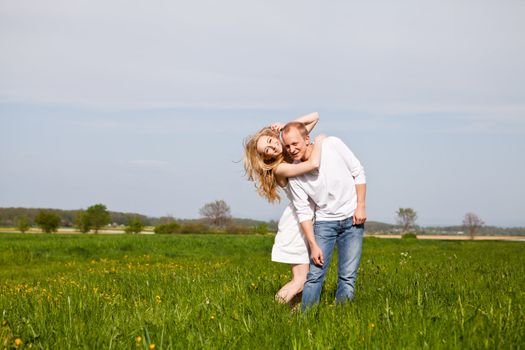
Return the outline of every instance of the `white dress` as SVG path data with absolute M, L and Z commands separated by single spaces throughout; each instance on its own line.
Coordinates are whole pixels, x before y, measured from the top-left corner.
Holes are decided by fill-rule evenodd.
M 272 261 L 293 264 L 308 264 L 310 259 L 309 258 L 308 243 L 302 232 L 299 221 L 292 203 L 290 203 L 285 209 L 278 223 L 278 229 L 272 250 Z M 292 201 L 292 196 L 288 186 L 283 188 L 289 200 Z

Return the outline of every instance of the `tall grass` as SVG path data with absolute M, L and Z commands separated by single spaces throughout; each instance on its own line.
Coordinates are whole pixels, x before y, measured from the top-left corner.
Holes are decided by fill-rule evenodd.
M 366 239 L 355 301 L 342 306 L 335 306 L 336 274 L 334 260 L 328 275 L 319 307 L 302 314 L 274 301 L 274 294 L 289 278 L 288 266 L 269 262 L 269 255 L 273 241 L 271 236 L 180 235 L 168 236 L 34 235 L 0 234 L 0 345 L 6 348 L 20 347 L 42 349 L 138 349 L 237 348 L 266 349 L 403 348 L 464 349 L 525 348 L 525 244 L 509 242 L 467 242 Z

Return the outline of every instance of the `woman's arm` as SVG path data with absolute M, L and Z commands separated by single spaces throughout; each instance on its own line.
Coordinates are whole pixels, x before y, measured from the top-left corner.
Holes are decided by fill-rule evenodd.
M 299 176 L 317 169 L 320 167 L 322 145 L 323 141 L 327 136 L 322 134 L 315 137 L 315 141 L 312 152 L 308 160 L 303 162 L 299 163 L 292 164 L 284 162 L 278 165 L 275 169 L 275 175 L 280 178 L 284 178 L 293 177 Z
M 296 122 L 300 122 L 304 124 L 309 134 L 311 131 L 316 125 L 319 120 L 319 114 L 318 112 L 314 112 L 300 117 L 292 121 Z M 273 123 L 270 127 L 274 130 L 279 132 L 284 128 L 285 124 L 279 123 Z

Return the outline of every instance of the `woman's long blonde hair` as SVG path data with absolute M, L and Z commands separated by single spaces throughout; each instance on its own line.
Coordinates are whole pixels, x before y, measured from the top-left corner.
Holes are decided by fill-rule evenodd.
M 280 201 L 280 196 L 278 192 L 277 183 L 274 172 L 274 170 L 278 165 L 284 161 L 284 154 L 281 154 L 274 158 L 265 159 L 257 150 L 257 143 L 260 137 L 265 136 L 270 136 L 279 139 L 279 133 L 268 127 L 265 127 L 255 134 L 247 138 L 244 143 L 245 152 L 243 161 L 246 175 L 249 180 L 254 182 L 258 193 L 270 202 Z

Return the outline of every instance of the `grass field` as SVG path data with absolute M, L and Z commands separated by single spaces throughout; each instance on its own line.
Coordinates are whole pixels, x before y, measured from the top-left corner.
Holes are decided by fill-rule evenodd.
M 197 348 L 304 349 L 376 348 L 489 349 L 525 349 L 525 244 L 517 242 L 386 240 L 370 237 L 365 240 L 356 298 L 351 304 L 336 307 L 333 302 L 336 286 L 336 270 L 330 269 L 319 307 L 303 315 L 273 301 L 274 294 L 289 278 L 288 266 L 269 262 L 273 236 L 193 235 L 82 235 L 0 234 L 0 343 L 2 348 L 69 349 L 180 349 Z

